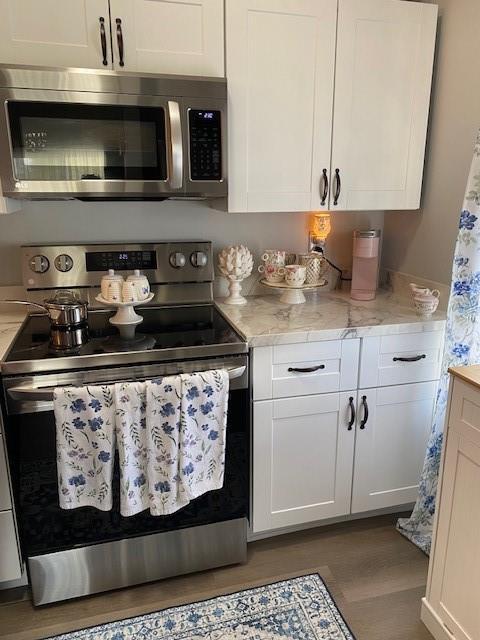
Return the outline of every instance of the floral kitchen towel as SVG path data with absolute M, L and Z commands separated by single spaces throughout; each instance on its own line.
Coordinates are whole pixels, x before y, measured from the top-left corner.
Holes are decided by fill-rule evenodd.
M 228 409 L 229 377 L 227 370 L 212 370 L 193 374 L 182 374 L 181 419 L 179 457 L 179 469 L 180 497 L 188 501 L 192 500 L 209 491 L 222 488 L 224 477 L 227 413 Z
M 119 454 L 120 476 L 120 511 L 122 516 L 133 516 L 149 507 L 149 490 L 147 478 L 147 464 L 148 454 L 146 422 L 146 382 L 124 382 L 115 384 L 116 425 L 117 445 Z
M 153 380 L 146 383 L 147 405 L 148 470 L 147 475 L 149 487 L 149 506 L 151 514 L 156 516 L 171 514 L 185 506 L 189 502 L 180 493 L 179 452 L 181 433 L 180 413 L 182 390 L 182 380 L 180 376 L 170 376 Z
M 77 388 L 69 387 L 54 389 L 54 409 L 56 425 L 58 483 L 60 508 L 69 509 L 86 506 L 92 506 L 105 511 L 110 510 L 112 506 L 112 496 L 111 487 L 115 440 L 115 407 L 113 386 L 89 386 Z

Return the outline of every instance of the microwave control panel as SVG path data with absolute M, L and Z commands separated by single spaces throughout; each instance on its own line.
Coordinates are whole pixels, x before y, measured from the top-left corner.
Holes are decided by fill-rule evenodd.
M 221 133 L 221 112 L 218 110 L 203 110 L 189 109 L 189 123 L 190 167 L 190 177 L 192 181 L 222 181 Z

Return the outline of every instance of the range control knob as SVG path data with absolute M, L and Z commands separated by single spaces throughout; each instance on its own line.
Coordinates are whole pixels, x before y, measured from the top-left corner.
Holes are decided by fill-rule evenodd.
M 184 267 L 186 263 L 186 259 L 184 254 L 180 252 L 175 252 L 170 255 L 169 261 L 172 267 L 176 268 L 180 268 Z
M 44 273 L 48 270 L 50 265 L 49 261 L 47 257 L 43 255 L 35 255 L 30 259 L 29 264 L 31 270 L 35 273 Z
M 54 263 L 57 270 L 61 272 L 67 272 L 71 270 L 73 266 L 73 259 L 67 254 L 60 254 L 55 258 Z
M 191 264 L 195 267 L 200 268 L 204 267 L 207 265 L 208 259 L 206 254 L 202 251 L 196 251 L 191 254 L 190 259 Z

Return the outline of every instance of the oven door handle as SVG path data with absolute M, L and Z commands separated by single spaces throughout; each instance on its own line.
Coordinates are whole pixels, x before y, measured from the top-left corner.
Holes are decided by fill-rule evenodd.
M 55 387 L 11 387 L 6 391 L 12 400 L 46 402 L 52 402 Z M 246 365 L 243 366 L 227 369 L 230 381 L 243 376 L 246 370 Z M 103 384 L 105 385 L 112 384 L 112 382 L 107 382 L 101 383 L 97 382 L 94 384 L 99 385 Z M 66 387 L 75 385 L 65 385 Z M 120 382 L 128 382 L 127 380 Z
M 169 184 L 172 189 L 180 189 L 183 185 L 183 146 L 182 131 L 180 109 L 178 102 L 168 100 L 167 105 L 168 118 L 167 131 L 169 152 L 168 161 L 168 170 L 169 174 L 168 179 Z

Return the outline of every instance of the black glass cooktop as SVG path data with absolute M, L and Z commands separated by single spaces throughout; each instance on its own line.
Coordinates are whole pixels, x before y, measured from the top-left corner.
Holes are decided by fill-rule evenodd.
M 201 357 L 239 353 L 247 351 L 247 344 L 233 329 L 213 305 L 149 308 L 136 308 L 136 312 L 145 318 L 137 328 L 134 340 L 125 340 L 120 337 L 117 330 L 108 320 L 115 313 L 111 311 L 90 311 L 88 317 L 88 341 L 80 346 L 69 350 L 56 349 L 51 346 L 50 321 L 43 315 L 30 315 L 13 344 L 5 361 L 5 371 L 10 370 L 8 363 L 36 362 L 44 360 L 49 361 L 80 356 L 92 356 L 86 360 L 96 360 L 95 356 L 117 356 L 128 353 L 130 362 L 145 361 L 144 357 L 136 358 L 135 354 L 149 353 L 148 359 L 151 360 L 152 352 L 158 351 L 158 360 L 167 355 L 169 359 Z M 92 361 L 92 366 L 109 363 Z M 20 373 L 22 366 L 18 366 L 13 372 Z

